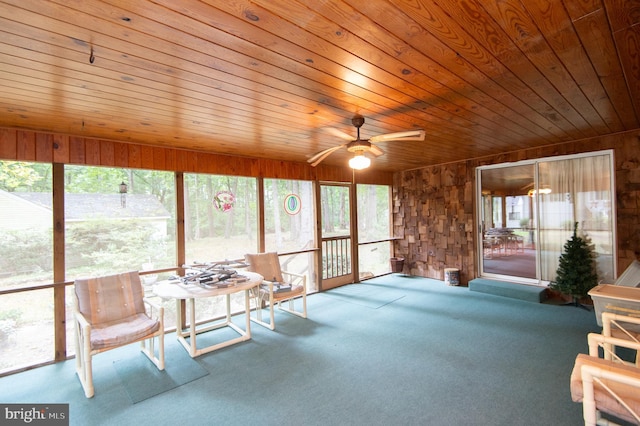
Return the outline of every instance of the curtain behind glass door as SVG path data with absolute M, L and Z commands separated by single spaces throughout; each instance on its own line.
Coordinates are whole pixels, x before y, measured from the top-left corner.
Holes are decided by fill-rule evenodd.
M 560 256 L 566 241 L 573 235 L 574 223 L 578 222 L 578 234 L 589 238 L 594 246 L 599 278 L 603 282 L 612 283 L 614 279 L 613 250 L 613 226 L 611 180 L 611 158 L 608 154 L 544 162 L 539 163 L 539 189 L 537 198 L 539 203 L 540 221 L 541 266 L 542 280 L 551 281 L 555 279 Z

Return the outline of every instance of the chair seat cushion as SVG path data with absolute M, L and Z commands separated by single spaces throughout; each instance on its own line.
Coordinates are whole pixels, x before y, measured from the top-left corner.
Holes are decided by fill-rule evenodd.
M 274 301 L 286 300 L 299 295 L 302 295 L 304 291 L 304 287 L 301 285 L 293 285 L 290 291 L 286 291 L 277 293 L 274 293 L 273 298 Z M 262 298 L 268 298 L 269 294 L 269 290 L 266 288 L 261 288 L 260 290 Z
M 591 365 L 609 371 L 614 371 L 625 372 L 640 378 L 640 370 L 634 367 L 595 357 L 584 354 L 579 354 L 576 359 L 571 376 L 570 386 L 572 399 L 575 402 L 582 402 L 583 398 L 583 392 L 581 372 L 582 365 Z M 635 420 L 623 406 L 608 392 L 602 388 L 602 386 L 594 382 L 594 393 L 597 409 L 615 416 L 630 422 L 635 422 Z M 640 412 L 640 390 L 636 387 L 605 379 L 600 379 L 607 386 L 613 390 L 636 412 Z
M 151 318 L 144 314 L 134 314 L 121 320 L 94 325 L 91 331 L 91 350 L 97 350 L 124 345 L 139 340 L 148 335 L 158 331 L 160 325 L 159 321 Z

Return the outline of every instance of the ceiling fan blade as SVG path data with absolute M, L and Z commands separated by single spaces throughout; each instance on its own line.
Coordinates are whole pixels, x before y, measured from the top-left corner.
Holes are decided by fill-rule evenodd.
M 344 147 L 347 144 L 343 144 L 336 146 L 319 152 L 315 154 L 307 160 L 311 165 L 313 167 L 317 166 L 317 165 L 332 153 Z
M 384 153 L 384 151 L 377 146 L 371 143 L 369 151 L 370 152 L 375 156 L 377 157 L 383 155 Z
M 324 128 L 325 131 L 333 136 L 344 140 L 351 141 L 355 139 L 353 136 L 332 127 L 327 127 L 329 128 Z
M 421 141 L 425 139 L 426 134 L 424 130 L 415 130 L 413 131 L 408 131 L 392 133 L 374 136 L 369 139 L 370 142 L 379 142 L 400 140 L 401 141 Z

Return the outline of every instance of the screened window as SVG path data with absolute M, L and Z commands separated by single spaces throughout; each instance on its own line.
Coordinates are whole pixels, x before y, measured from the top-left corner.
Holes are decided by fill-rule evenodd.
M 264 179 L 264 185 L 265 235 L 266 251 L 287 252 L 300 251 L 314 248 L 314 231 L 313 186 L 312 182 L 306 181 L 270 179 Z
M 176 260 L 175 201 L 174 174 L 169 172 L 113 168 L 74 166 L 65 166 L 66 279 L 72 279 L 79 275 L 101 275 L 132 270 L 147 270 L 175 266 Z
M 243 259 L 245 253 L 257 251 L 257 227 L 256 180 L 252 178 L 203 174 L 184 174 L 185 218 L 185 255 L 187 264 L 212 262 Z M 226 307 L 223 297 L 196 299 L 196 322 L 225 315 Z M 231 296 L 231 311 L 236 312 L 244 308 L 244 294 L 236 293 Z
M 0 285 L 6 288 L 25 285 L 31 285 L 41 282 L 53 281 L 52 232 L 53 217 L 52 212 L 52 179 L 51 164 L 0 161 L 0 227 Z
M 52 164 L 5 161 L 0 161 L 0 244 L 0 288 L 5 289 L 48 283 L 53 282 L 52 179 Z M 53 292 L 51 288 L 37 291 L 22 292 L 0 296 L 0 371 L 35 364 L 53 359 L 54 336 L 53 319 Z
M 184 174 L 185 207 L 185 246 L 187 263 L 243 259 L 245 253 L 257 251 L 257 226 L 256 179 L 240 177 L 203 174 Z
M 315 232 L 313 183 L 309 181 L 270 179 L 264 179 L 265 242 L 266 251 L 274 251 L 280 253 L 295 253 L 288 256 L 280 256 L 280 262 L 283 270 L 307 276 L 307 292 L 315 291 L 314 272 L 314 236 Z
M 390 272 L 391 243 L 390 196 L 390 187 L 381 185 L 369 185 L 359 184 L 357 188 L 359 259 L 359 269 L 361 279 Z

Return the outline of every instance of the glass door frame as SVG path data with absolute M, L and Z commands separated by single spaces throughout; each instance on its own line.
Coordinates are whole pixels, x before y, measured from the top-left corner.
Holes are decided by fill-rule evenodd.
M 476 168 L 476 198 L 477 246 L 478 273 L 480 277 L 493 278 L 542 286 L 547 286 L 549 282 L 542 279 L 541 260 L 539 251 L 542 247 L 540 239 L 541 205 L 539 199 L 540 195 L 539 186 L 539 164 L 564 160 L 574 160 L 585 157 L 592 157 L 604 155 L 609 155 L 610 171 L 609 187 L 611 198 L 611 222 L 612 242 L 611 255 L 613 259 L 611 267 L 613 277 L 617 277 L 617 262 L 616 229 L 616 209 L 615 162 L 613 150 L 604 150 L 572 155 L 567 155 L 519 161 L 512 163 L 505 163 L 483 166 Z M 484 223 L 484 203 L 482 191 L 482 171 L 486 170 L 521 166 L 524 165 L 533 165 L 533 208 L 532 213 L 536 222 L 532 225 L 534 232 L 533 239 L 536 249 L 536 279 L 530 279 L 514 276 L 489 273 L 484 271 L 484 243 L 483 239 Z
M 492 278 L 532 285 L 547 285 L 539 279 L 540 275 L 540 262 L 538 250 L 538 225 L 534 222 L 538 220 L 537 202 L 533 202 L 533 208 L 530 214 L 532 214 L 534 223 L 532 225 L 533 235 L 532 242 L 535 249 L 533 254 L 535 257 L 535 278 L 531 278 L 486 272 L 484 268 L 484 262 L 485 258 L 484 253 L 485 247 L 484 234 L 486 230 L 485 205 L 486 200 L 483 194 L 482 175 L 482 171 L 527 166 L 532 166 L 532 172 L 531 181 L 533 184 L 533 188 L 537 188 L 537 171 L 536 164 L 537 160 L 525 160 L 520 162 L 510 163 L 504 163 L 478 167 L 476 170 L 476 207 L 477 209 L 476 220 L 478 224 L 477 229 L 477 246 L 478 272 L 480 277 L 488 278 Z M 504 219 L 506 216 L 504 210 L 502 213 L 501 225 L 505 226 Z M 503 194 L 499 196 L 504 200 L 512 195 Z M 507 202 L 502 202 L 503 209 Z M 491 201 L 493 211 L 493 197 Z M 493 223 L 493 216 L 490 222 Z

